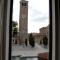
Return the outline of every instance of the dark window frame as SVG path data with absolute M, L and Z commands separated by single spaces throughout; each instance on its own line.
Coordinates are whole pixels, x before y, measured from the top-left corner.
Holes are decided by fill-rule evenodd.
M 49 0 L 49 20 L 50 18 L 49 22 L 50 20 L 49 31 L 49 37 L 50 35 L 49 40 L 50 40 L 49 43 L 50 43 L 49 46 L 49 60 L 52 60 L 52 0 Z M 11 2 L 10 7 L 10 17 L 9 30 L 9 60 L 11 60 L 11 44 L 12 40 L 11 42 L 12 36 L 12 14 L 13 4 L 13 0 L 11 0 L 10 4 Z

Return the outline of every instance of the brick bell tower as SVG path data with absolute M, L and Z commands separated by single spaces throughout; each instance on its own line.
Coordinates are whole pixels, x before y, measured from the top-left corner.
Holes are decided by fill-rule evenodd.
M 20 43 L 24 43 L 26 38 L 27 38 L 28 28 L 28 1 L 22 0 L 20 2 L 20 13 L 19 26 L 19 31 L 20 39 Z

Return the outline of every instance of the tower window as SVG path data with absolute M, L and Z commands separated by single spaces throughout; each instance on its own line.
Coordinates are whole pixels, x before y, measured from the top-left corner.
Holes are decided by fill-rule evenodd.
M 22 3 L 22 6 L 26 6 L 27 4 L 26 3 Z

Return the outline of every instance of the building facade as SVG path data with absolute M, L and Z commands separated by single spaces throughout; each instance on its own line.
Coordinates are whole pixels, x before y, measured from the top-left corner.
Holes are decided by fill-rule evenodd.
M 40 33 L 47 35 L 48 35 L 49 31 L 49 26 L 45 27 L 43 27 L 40 29 Z
M 35 42 L 39 44 L 42 43 L 43 43 L 43 38 L 46 37 L 48 38 L 48 43 L 49 41 L 49 26 L 45 27 L 43 27 L 39 29 L 41 31 L 38 33 L 32 33 L 35 39 Z

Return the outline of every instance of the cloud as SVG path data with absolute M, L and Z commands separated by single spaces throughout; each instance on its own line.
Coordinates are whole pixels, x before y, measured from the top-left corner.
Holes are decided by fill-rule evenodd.
M 35 9 L 31 8 L 30 7 L 28 13 L 29 17 L 33 18 L 31 17 L 35 18 L 34 17 L 43 15 L 43 13 Z
M 42 13 L 44 12 L 38 11 L 38 10 L 31 7 L 30 7 L 28 12 L 29 14 L 29 20 L 36 22 L 45 22 L 50 18 L 48 16 L 50 15 L 46 14 Z
M 43 17 L 39 16 L 33 19 L 34 22 L 45 22 L 50 19 L 49 18 L 48 16 L 41 16 Z
M 41 22 L 41 23 L 49 21 L 49 16 L 43 15 L 35 15 L 37 16 L 33 15 L 35 16 L 32 15 L 30 19 L 28 19 L 34 22 Z

